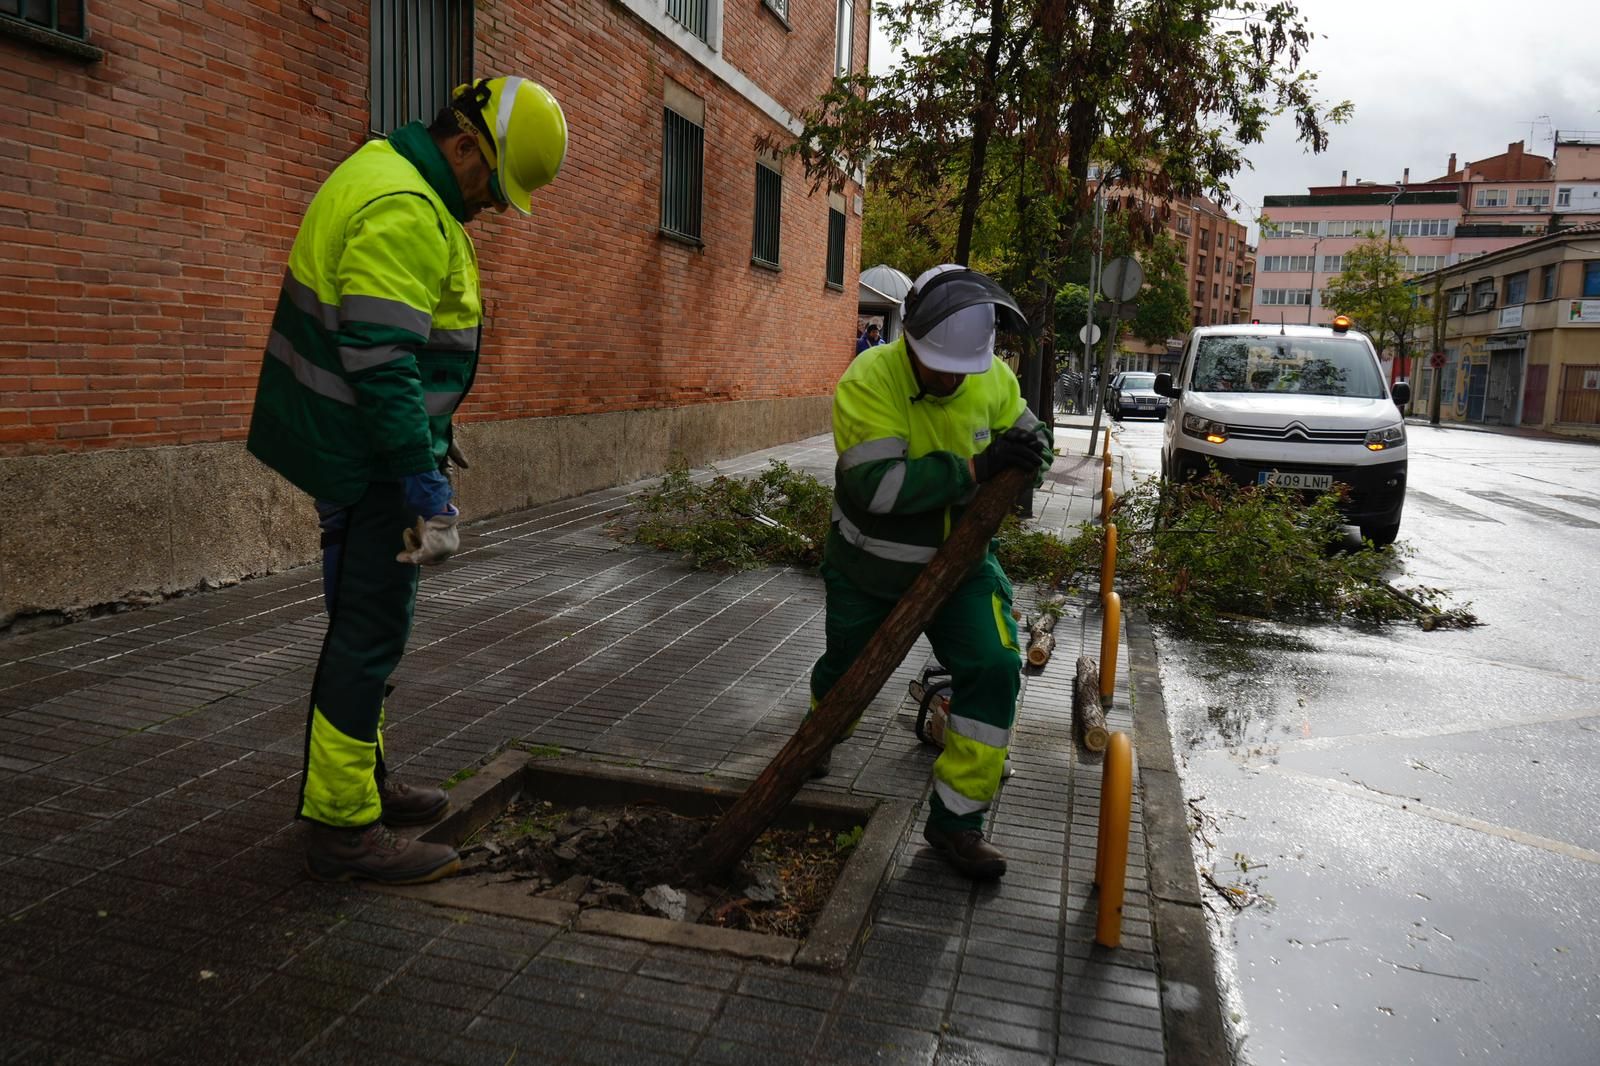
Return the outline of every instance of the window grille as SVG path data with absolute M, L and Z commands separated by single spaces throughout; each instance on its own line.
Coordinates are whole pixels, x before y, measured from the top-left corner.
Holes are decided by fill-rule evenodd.
M 373 0 L 370 13 L 370 83 L 371 129 L 383 133 L 413 121 L 431 122 L 456 86 L 472 81 L 473 27 L 473 5 L 470 0 Z
M 827 278 L 828 284 L 842 288 L 844 279 L 846 220 L 843 212 L 830 207 L 828 221 Z
M 666 10 L 669 17 L 678 22 L 700 39 L 708 42 L 710 0 L 667 0 Z
M 704 133 L 702 127 L 669 108 L 664 108 L 661 213 L 660 225 L 664 232 L 699 243 L 701 239 Z
M 79 39 L 85 39 L 87 35 L 86 27 L 85 4 L 82 0 L 0 0 L 0 15 L 19 20 L 28 24 Z
M 752 257 L 756 262 L 775 267 L 779 265 L 781 226 L 782 178 L 779 172 L 758 161 L 755 170 L 755 209 Z

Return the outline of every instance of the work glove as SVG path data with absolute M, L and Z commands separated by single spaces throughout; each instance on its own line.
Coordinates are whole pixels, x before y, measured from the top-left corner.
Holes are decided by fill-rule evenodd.
M 973 471 L 977 481 L 985 482 L 1004 469 L 1017 468 L 1037 472 L 1043 464 L 1044 445 L 1042 440 L 1035 434 L 1018 427 L 1011 427 L 990 442 L 988 447 L 973 458 Z
M 404 531 L 403 537 L 406 549 L 396 556 L 398 562 L 413 565 L 436 565 L 446 560 L 459 549 L 459 534 L 457 528 L 459 513 L 455 506 L 450 506 L 447 512 L 425 518 L 418 516 L 415 527 Z

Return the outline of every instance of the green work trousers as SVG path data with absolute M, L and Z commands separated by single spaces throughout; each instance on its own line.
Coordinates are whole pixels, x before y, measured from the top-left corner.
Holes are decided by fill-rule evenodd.
M 1015 621 L 1011 614 L 1013 587 L 991 552 L 945 602 L 925 630 L 937 658 L 951 672 L 952 694 L 944 749 L 934 764 L 934 784 L 929 825 L 939 830 L 980 829 L 1001 781 L 1020 684 L 1021 659 Z M 821 569 L 826 589 L 825 651 L 813 667 L 810 684 L 814 707 L 844 674 L 898 601 L 864 592 L 826 562 Z
M 382 816 L 377 783 L 382 771 L 382 718 L 389 677 L 401 660 L 411 627 L 420 568 L 397 561 L 405 530 L 414 523 L 399 482 L 376 482 L 335 521 L 324 511 L 324 540 L 324 553 L 334 561 L 327 576 L 328 625 L 315 677 L 308 716 L 305 765 L 300 798 L 300 815 L 327 825 L 349 827 L 370 825 Z

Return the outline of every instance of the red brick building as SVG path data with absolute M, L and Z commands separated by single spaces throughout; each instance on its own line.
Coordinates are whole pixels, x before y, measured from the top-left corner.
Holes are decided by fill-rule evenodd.
M 572 143 L 558 182 L 535 195 L 533 218 L 510 215 L 473 224 L 487 304 L 483 368 L 459 419 L 473 466 L 460 488 L 470 518 L 657 474 L 678 455 L 697 463 L 826 429 L 830 389 L 853 352 L 860 190 L 812 194 L 796 164 L 761 154 L 758 138 L 783 139 L 839 69 L 866 66 L 866 0 L 580 0 L 559 4 L 512 0 L 68 0 L 0 15 L 0 81 L 8 99 L 0 139 L 0 482 L 20 507 L 0 540 L 0 621 L 176 590 L 307 561 L 316 551 L 308 504 L 245 453 L 242 445 L 269 320 L 299 216 L 323 177 L 364 139 L 398 121 L 430 118 L 449 86 L 474 76 L 523 72 L 550 87 L 567 114 Z

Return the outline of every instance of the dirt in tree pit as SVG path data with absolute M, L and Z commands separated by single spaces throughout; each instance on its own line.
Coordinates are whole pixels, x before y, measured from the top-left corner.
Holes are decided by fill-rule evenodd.
M 656 805 L 562 808 L 548 800 L 525 799 L 516 801 L 460 848 L 463 861 L 460 875 L 495 882 L 526 882 L 530 895 L 595 907 L 803 939 L 822 909 L 845 862 L 861 835 L 860 827 L 844 833 L 819 829 L 770 829 L 763 833 L 733 872 L 719 883 L 699 883 L 682 876 L 678 867 L 715 820 L 682 816 Z

